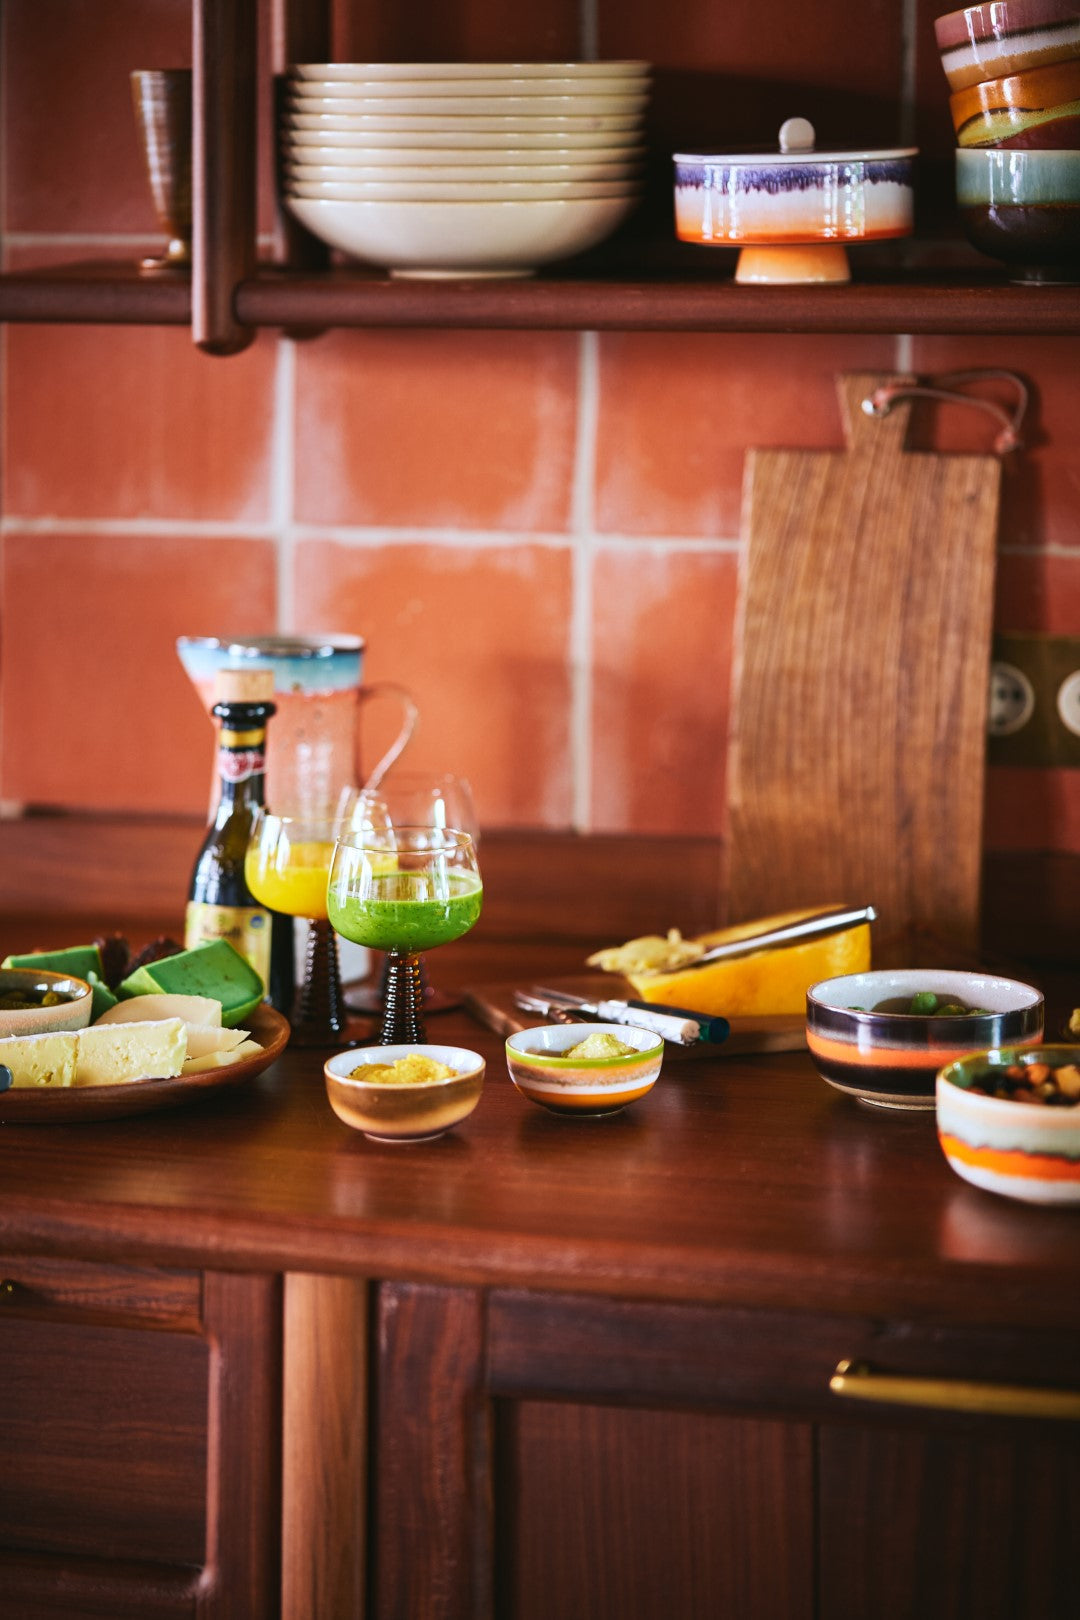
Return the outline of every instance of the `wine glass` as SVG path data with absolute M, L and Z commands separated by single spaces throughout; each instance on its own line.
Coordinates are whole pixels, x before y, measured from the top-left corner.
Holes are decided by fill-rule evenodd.
M 470 785 L 465 777 L 449 773 L 402 770 L 392 765 L 382 777 L 361 789 L 345 788 L 338 808 L 343 825 L 353 830 L 379 832 L 398 826 L 410 826 L 460 830 L 470 835 L 475 849 L 479 849 L 479 827 Z M 381 977 L 349 990 L 345 1002 L 352 1011 L 379 1014 L 385 999 L 387 966 L 384 962 Z M 421 960 L 420 969 L 425 1013 L 429 1015 L 461 1004 L 459 997 L 430 985 L 425 961 Z
M 387 828 L 342 830 L 334 849 L 327 892 L 327 909 L 331 926 L 346 939 L 387 953 L 380 1044 L 418 1044 L 425 1040 L 420 959 L 423 952 L 463 936 L 475 923 L 482 907 L 482 884 L 473 840 L 467 833 L 454 829 L 396 826 Z
M 337 940 L 327 916 L 327 884 L 338 824 L 335 815 L 275 815 L 260 808 L 255 815 L 245 858 L 245 879 L 254 899 L 272 910 L 309 920 L 304 977 L 298 989 L 291 1022 L 293 1044 L 314 1047 L 342 1044 L 347 1018 L 340 986 Z

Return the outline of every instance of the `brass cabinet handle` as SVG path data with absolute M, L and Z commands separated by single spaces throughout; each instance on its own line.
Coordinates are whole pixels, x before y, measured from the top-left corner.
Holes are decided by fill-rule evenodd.
M 831 1392 L 843 1397 L 889 1404 L 1003 1416 L 1052 1419 L 1062 1421 L 1080 1421 L 1080 1392 L 926 1377 L 878 1373 L 864 1363 L 845 1359 L 838 1364 L 829 1384 Z

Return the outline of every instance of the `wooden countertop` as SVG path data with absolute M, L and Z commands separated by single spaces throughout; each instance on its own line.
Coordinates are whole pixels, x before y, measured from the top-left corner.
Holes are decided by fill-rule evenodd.
M 486 1090 L 475 1114 L 452 1134 L 428 1145 L 372 1144 L 333 1117 L 325 1097 L 320 1053 L 292 1050 L 248 1085 L 171 1112 L 107 1123 L 61 1126 L 0 1126 L 0 1251 L 244 1270 L 306 1270 L 658 1300 L 823 1310 L 1009 1326 L 1080 1327 L 1080 1212 L 1036 1209 L 981 1193 L 953 1175 L 937 1146 L 933 1114 L 893 1115 L 856 1105 L 819 1081 L 806 1054 L 669 1061 L 653 1093 L 620 1115 L 593 1121 L 559 1120 L 523 1100 L 507 1078 L 501 1038 L 456 1009 L 429 1020 L 431 1038 L 472 1046 L 488 1059 Z M 431 963 L 436 984 L 532 979 L 581 966 L 580 947 L 554 944 L 532 948 L 476 940 L 445 948 Z

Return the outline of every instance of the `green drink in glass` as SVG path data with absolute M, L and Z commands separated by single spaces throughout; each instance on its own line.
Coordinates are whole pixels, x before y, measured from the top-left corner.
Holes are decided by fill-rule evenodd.
M 423 991 L 420 958 L 424 952 L 462 936 L 473 927 L 481 911 L 483 891 L 473 841 L 469 835 L 455 830 L 426 827 L 394 827 L 343 834 L 335 845 L 327 893 L 328 917 L 336 932 L 353 942 L 388 953 L 380 1038 L 381 1044 L 421 1043 L 425 1038 L 422 1004 Z

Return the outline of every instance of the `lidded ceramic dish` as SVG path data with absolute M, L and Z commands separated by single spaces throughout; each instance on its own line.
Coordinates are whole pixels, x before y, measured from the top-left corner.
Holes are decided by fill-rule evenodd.
M 748 153 L 674 154 L 676 235 L 683 241 L 742 248 L 734 277 L 739 282 L 841 282 L 851 279 L 845 244 L 909 236 L 913 227 L 913 170 L 916 147 L 875 150 L 817 151 L 814 127 L 804 118 L 790 118 L 780 128 L 777 150 Z

